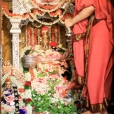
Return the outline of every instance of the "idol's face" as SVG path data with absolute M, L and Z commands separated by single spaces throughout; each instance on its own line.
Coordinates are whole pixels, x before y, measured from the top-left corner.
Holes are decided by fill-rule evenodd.
M 43 39 L 47 39 L 48 37 L 48 32 L 46 31 L 42 33 L 42 37 Z
M 9 89 L 11 88 L 11 83 L 9 82 L 7 83 L 6 84 L 6 88 Z

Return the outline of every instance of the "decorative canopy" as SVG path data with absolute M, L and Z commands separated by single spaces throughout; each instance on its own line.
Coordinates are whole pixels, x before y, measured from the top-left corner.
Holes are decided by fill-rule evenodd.
M 68 2 L 65 1 L 67 0 L 19 0 L 19 3 L 20 1 L 23 7 L 22 8 L 24 9 L 23 12 L 19 13 L 13 13 L 9 12 L 8 8 L 7 7 L 3 1 L 2 4 L 2 8 L 5 15 L 9 18 L 20 18 L 24 24 L 26 20 L 28 23 L 29 21 L 33 22 L 37 22 L 42 25 L 51 25 L 55 24 L 59 22 L 63 24 L 65 23 L 63 22 L 66 17 L 69 16 L 71 17 L 72 16 L 70 12 L 68 12 L 70 6 L 71 6 L 70 0 L 68 0 Z

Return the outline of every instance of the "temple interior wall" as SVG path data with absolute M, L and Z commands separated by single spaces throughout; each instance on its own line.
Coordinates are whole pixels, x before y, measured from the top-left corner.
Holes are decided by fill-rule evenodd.
M 10 32 L 11 24 L 9 20 L 6 16 L 3 16 L 2 29 L 3 34 L 1 35 L 3 35 L 2 38 L 2 54 L 3 62 L 4 62 L 9 60 L 11 63 L 11 57 L 12 59 L 11 54 L 12 56 L 11 52 L 12 54 L 12 49 L 11 42 L 12 36 Z

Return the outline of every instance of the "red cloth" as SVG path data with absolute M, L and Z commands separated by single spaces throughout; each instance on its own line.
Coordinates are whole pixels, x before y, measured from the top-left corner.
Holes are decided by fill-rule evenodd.
M 104 99 L 105 98 L 110 99 L 110 89 L 112 76 L 111 72 L 112 64 L 113 64 L 112 57 L 112 53 L 114 41 L 113 33 L 112 24 L 114 22 L 112 19 L 112 15 L 114 10 L 111 6 L 110 2 L 107 0 L 76 0 L 74 16 L 76 16 L 82 10 L 86 7 L 93 5 L 95 8 L 95 13 L 94 11 L 95 17 L 96 19 L 100 19 L 102 20 L 92 27 L 90 35 L 90 40 L 89 55 L 88 68 L 87 89 L 86 94 L 83 94 L 84 97 L 88 99 L 89 97 L 90 103 L 91 105 L 102 104 Z M 85 49 L 85 44 L 84 46 L 85 39 L 77 41 L 73 44 L 74 56 L 74 58 L 76 69 L 77 74 L 81 76 L 81 77 L 85 77 L 84 74 L 84 66 L 85 66 L 84 62 L 85 58 L 84 59 Z M 86 28 L 88 24 L 88 19 L 86 19 L 82 21 L 74 25 L 74 26 L 73 30 L 74 34 L 84 33 L 86 32 Z
M 89 54 L 88 71 L 88 76 L 87 85 L 89 97 L 91 104 L 103 103 L 104 98 L 110 99 L 110 90 L 112 77 L 111 74 L 112 73 L 111 70 L 113 63 L 112 53 L 113 47 L 112 43 L 110 41 L 109 35 L 110 33 L 107 28 L 105 20 L 102 20 L 92 28 L 90 39 L 90 50 Z M 101 28 L 102 26 L 102 30 Z
M 113 44 L 114 44 L 114 38 L 112 38 L 112 15 L 114 15 L 114 8 L 112 11 L 112 7 L 109 1 L 110 0 L 76 0 L 75 9 L 76 9 L 74 13 L 74 17 L 76 15 L 82 10 L 87 7 L 92 5 L 93 6 L 95 7 L 95 18 L 98 19 L 105 19 L 109 30 L 110 30 L 110 35 L 111 35 L 110 39 Z M 82 21 L 77 24 L 75 24 L 73 30 L 75 35 L 76 34 L 86 32 L 86 29 L 88 21 L 87 19 L 86 19 Z

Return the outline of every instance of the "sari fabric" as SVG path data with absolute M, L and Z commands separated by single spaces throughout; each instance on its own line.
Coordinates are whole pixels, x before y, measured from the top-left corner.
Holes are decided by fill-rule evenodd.
M 86 108 L 90 108 L 92 112 L 101 112 L 105 110 L 108 105 L 108 100 L 110 100 L 111 88 L 112 75 L 113 55 L 113 47 L 114 41 L 113 34 L 113 30 L 112 26 L 113 22 L 112 14 L 114 13 L 112 9 L 113 9 L 109 1 L 107 0 L 76 0 L 75 5 L 75 7 L 74 16 L 79 15 L 80 11 L 89 6 L 94 6 L 95 8 L 94 14 L 95 20 L 99 20 L 95 25 L 91 24 L 91 28 L 89 36 L 85 36 L 85 38 L 82 38 L 73 43 L 74 60 L 76 68 L 77 80 L 78 84 L 83 85 L 82 95 L 84 99 Z M 88 27 L 89 23 L 88 18 L 84 20 L 75 24 L 73 28 L 74 35 L 76 36 L 82 34 L 86 34 L 87 32 Z M 88 51 L 88 55 L 85 54 L 87 54 L 86 52 Z

